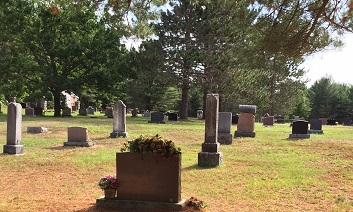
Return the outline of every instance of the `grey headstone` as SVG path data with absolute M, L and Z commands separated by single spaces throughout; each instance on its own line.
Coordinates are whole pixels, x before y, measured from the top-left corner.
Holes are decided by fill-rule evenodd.
M 128 133 L 126 131 L 126 105 L 120 100 L 114 105 L 113 110 L 113 131 L 110 135 L 111 138 L 114 138 L 122 136 L 123 137 L 127 137 L 128 135 Z
M 91 106 L 90 106 L 86 109 L 87 113 L 87 114 L 94 115 L 95 109 Z
M 147 122 L 150 123 L 156 123 L 165 124 L 164 117 L 164 113 L 160 112 L 155 112 L 151 113 L 151 120 Z
M 151 116 L 151 112 L 147 111 L 145 112 L 144 112 L 143 116 L 146 117 L 150 117 Z
M 310 122 L 310 131 L 309 129 L 308 133 L 313 134 L 323 134 L 322 125 L 322 121 L 319 119 L 311 119 Z
M 230 112 L 219 112 L 218 125 L 218 142 L 221 144 L 232 144 L 233 137 L 231 133 L 232 119 L 232 113 Z
M 21 136 L 22 130 L 21 132 L 22 118 L 22 108 L 20 104 L 18 103 L 12 102 L 8 105 L 7 120 L 7 141 L 6 145 L 4 145 L 3 149 L 3 153 L 13 154 L 17 155 L 19 154 L 23 154 L 24 150 L 23 145 L 21 145 Z
M 71 108 L 65 107 L 66 108 L 62 109 L 62 117 L 71 117 L 72 116 L 71 113 L 72 112 Z
M 220 147 L 220 143 L 218 141 L 218 121 L 219 113 L 218 115 L 219 105 L 219 94 L 208 94 L 206 99 L 206 103 L 205 126 L 205 140 L 202 144 L 202 152 L 198 153 L 198 165 L 205 167 L 213 167 L 221 165 L 222 161 L 222 156 L 223 156 L 221 152 L 219 152 Z
M 199 119 L 203 119 L 203 110 L 197 110 L 197 118 Z
M 87 110 L 83 108 L 80 108 L 79 111 L 79 115 L 84 116 L 88 115 L 87 114 Z

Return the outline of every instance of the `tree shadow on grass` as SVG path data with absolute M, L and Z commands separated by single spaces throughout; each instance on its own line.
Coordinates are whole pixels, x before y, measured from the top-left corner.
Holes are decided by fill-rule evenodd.
M 134 209 L 129 210 L 115 209 L 104 208 L 96 207 L 95 205 L 88 208 L 79 210 L 75 210 L 75 212 L 118 212 L 116 211 L 121 212 L 164 212 L 167 210 L 163 209 L 144 209 L 138 210 Z
M 208 169 L 217 168 L 215 167 L 201 167 L 197 164 L 192 165 L 187 167 L 183 167 L 182 170 L 183 171 L 199 170 Z
M 45 149 L 53 150 L 57 150 L 57 151 L 61 150 L 74 149 L 78 147 L 75 146 L 51 146 L 53 147 L 48 147 Z

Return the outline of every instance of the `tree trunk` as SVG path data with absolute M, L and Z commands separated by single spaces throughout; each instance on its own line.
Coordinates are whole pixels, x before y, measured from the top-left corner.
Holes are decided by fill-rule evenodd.
M 205 89 L 203 95 L 203 119 L 205 119 L 206 109 L 206 102 L 208 91 L 208 89 Z
M 61 109 L 60 98 L 61 94 L 60 91 L 55 91 L 53 92 L 54 100 L 54 117 L 60 117 L 61 115 Z
M 189 86 L 187 85 L 183 85 L 182 90 L 182 101 L 180 115 L 180 119 L 182 119 L 187 120 L 188 110 L 189 88 Z

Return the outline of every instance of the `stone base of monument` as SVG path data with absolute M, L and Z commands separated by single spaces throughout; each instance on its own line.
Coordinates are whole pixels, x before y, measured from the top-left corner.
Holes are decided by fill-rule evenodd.
M 222 163 L 222 156 L 223 158 L 222 152 L 202 152 L 198 153 L 198 165 L 202 167 L 213 167 L 220 166 Z
M 255 132 L 243 132 L 235 131 L 234 137 L 255 137 Z
M 310 134 L 291 134 L 290 133 L 289 138 L 310 138 Z
M 226 133 L 218 133 L 218 142 L 221 144 L 225 144 L 227 145 L 232 144 L 233 138 L 232 134 Z
M 123 138 L 128 137 L 128 133 L 126 132 L 113 132 L 111 133 L 110 134 L 110 138 L 125 137 Z
M 323 130 L 308 130 L 308 133 L 311 134 L 323 134 Z
M 64 146 L 73 146 L 86 147 L 90 147 L 94 145 L 94 142 L 90 141 L 86 142 L 64 142 Z
M 23 145 L 4 145 L 3 148 L 3 153 L 12 154 L 19 155 L 24 153 L 24 149 Z
M 129 200 L 105 199 L 104 197 L 103 197 L 96 199 L 96 207 L 105 208 L 109 209 L 135 211 L 135 210 L 142 211 L 179 211 L 183 210 L 184 207 L 185 209 L 185 199 L 184 199 L 177 203 L 154 202 L 145 201 Z

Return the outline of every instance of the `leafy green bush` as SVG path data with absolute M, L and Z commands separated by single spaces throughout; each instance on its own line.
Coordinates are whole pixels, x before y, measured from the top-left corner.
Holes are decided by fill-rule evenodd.
M 164 139 L 157 134 L 158 135 L 152 136 L 145 136 L 139 135 L 141 136 L 133 140 L 125 142 L 123 147 L 121 148 L 121 152 L 139 152 L 144 154 L 148 154 L 159 155 L 163 157 L 168 158 L 174 155 L 181 155 L 181 150 L 179 147 L 175 147 L 175 146 L 174 142 L 170 140 Z

